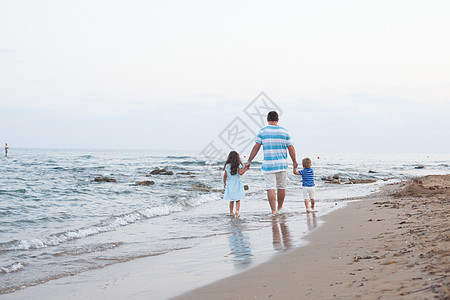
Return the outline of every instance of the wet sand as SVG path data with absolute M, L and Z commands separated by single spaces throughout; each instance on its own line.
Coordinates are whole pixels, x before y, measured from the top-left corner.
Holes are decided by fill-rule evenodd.
M 381 192 L 351 203 L 346 207 L 321 218 L 326 223 L 308 236 L 309 244 L 288 253 L 277 256 L 270 261 L 251 269 L 182 295 L 174 299 L 350 299 L 450 299 L 450 230 L 449 226 L 450 208 L 450 174 L 439 176 L 429 176 L 388 186 Z

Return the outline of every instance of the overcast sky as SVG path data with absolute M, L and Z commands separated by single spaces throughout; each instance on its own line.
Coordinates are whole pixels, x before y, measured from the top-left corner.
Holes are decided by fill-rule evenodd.
M 385 0 L 367 1 L 229 1 L 194 0 L 178 1 L 98 0 L 80 1 L 12 1 L 0 0 L 0 143 L 8 143 L 10 147 L 160 149 L 202 149 L 213 140 L 238 116 L 248 123 L 243 110 L 263 91 L 283 110 L 280 123 L 290 130 L 298 151 L 359 152 L 399 152 L 450 153 L 450 1 Z

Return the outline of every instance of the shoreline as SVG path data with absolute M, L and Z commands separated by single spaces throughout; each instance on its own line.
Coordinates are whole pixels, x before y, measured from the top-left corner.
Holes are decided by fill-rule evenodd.
M 322 217 L 326 223 L 305 237 L 310 243 L 288 253 L 276 256 L 270 261 L 235 275 L 181 295 L 172 299 L 344 299 L 352 298 L 375 299 L 388 299 L 405 297 L 407 299 L 429 299 L 433 298 L 450 299 L 450 251 L 449 222 L 448 217 L 450 213 L 450 175 L 431 175 L 425 177 L 388 186 L 381 191 Z
M 71 275 L 53 279 L 0 295 L 0 299 L 26 299 L 32 297 L 39 299 L 60 299 L 62 294 L 67 299 L 122 299 L 126 298 L 139 299 L 147 297 L 154 299 L 168 299 L 172 297 L 232 275 L 237 274 L 248 268 L 252 268 L 288 251 L 305 244 L 304 235 L 308 232 L 313 230 L 322 223 L 304 212 L 298 213 L 298 207 L 303 208 L 303 201 L 290 203 L 296 207 L 292 213 L 288 211 L 276 217 L 272 217 L 266 212 L 260 224 L 265 224 L 258 229 L 252 230 L 247 230 L 247 226 L 252 223 L 252 218 L 259 215 L 244 214 L 238 219 L 231 218 L 224 213 L 220 213 L 220 218 L 224 218 L 226 224 L 230 227 L 228 235 L 221 233 L 211 238 L 205 238 L 198 245 L 187 248 L 179 248 L 161 255 L 147 256 L 108 265 L 102 268 L 95 268 Z M 328 203 L 328 209 L 335 209 L 344 206 L 345 202 L 337 203 Z M 209 207 L 200 207 L 204 214 L 210 213 Z M 327 210 L 324 203 L 323 214 Z
M 430 175 L 415 181 L 410 180 L 385 186 L 382 191 L 349 203 L 344 207 L 322 216 L 317 215 L 317 222 L 323 223 L 303 238 L 307 244 L 271 257 L 269 261 L 262 262 L 251 268 L 217 281 L 210 277 L 218 265 L 209 259 L 204 262 L 208 267 L 202 277 L 197 275 L 195 285 L 186 284 L 185 279 L 190 276 L 189 266 L 193 267 L 191 260 L 185 256 L 177 257 L 175 253 L 164 260 L 148 258 L 143 258 L 56 280 L 7 294 L 0 295 L 2 299 L 23 299 L 32 297 L 39 299 L 81 298 L 88 299 L 151 299 L 166 299 L 172 295 L 178 295 L 172 299 L 326 299 L 368 298 L 386 299 L 402 297 L 424 299 L 436 296 L 446 299 L 450 297 L 449 286 L 449 220 L 450 175 Z M 158 272 L 179 264 L 184 265 L 183 272 L 178 272 L 171 278 L 154 278 L 149 275 L 149 269 Z M 156 295 L 150 290 L 150 285 L 158 285 L 171 293 Z M 264 236 L 270 235 L 272 228 L 268 228 Z M 211 248 L 205 247 L 204 253 L 211 252 Z M 220 245 L 212 243 L 211 247 Z

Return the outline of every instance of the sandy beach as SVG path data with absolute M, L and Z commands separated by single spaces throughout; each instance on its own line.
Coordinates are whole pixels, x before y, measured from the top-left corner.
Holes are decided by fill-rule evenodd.
M 308 236 L 309 244 L 286 254 L 277 256 L 271 261 L 236 275 L 182 295 L 174 299 L 347 299 L 351 298 L 372 299 L 450 299 L 450 240 L 449 236 L 450 194 L 450 174 L 440 176 L 429 176 L 388 186 L 381 192 L 351 203 L 346 207 L 322 218 L 326 223 Z

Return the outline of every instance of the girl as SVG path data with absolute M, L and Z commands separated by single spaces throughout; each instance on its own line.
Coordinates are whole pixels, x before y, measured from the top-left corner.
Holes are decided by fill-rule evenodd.
M 239 216 L 240 204 L 240 200 L 245 196 L 243 183 L 240 175 L 243 175 L 249 168 L 249 166 L 243 168 L 239 167 L 243 165 L 238 153 L 235 151 L 231 151 L 224 165 L 224 174 L 223 179 L 225 191 L 224 195 L 224 199 L 230 201 L 229 206 L 230 211 L 230 215 L 234 215 L 237 217 Z M 234 202 L 236 202 L 236 214 L 233 213 L 234 206 Z

